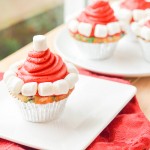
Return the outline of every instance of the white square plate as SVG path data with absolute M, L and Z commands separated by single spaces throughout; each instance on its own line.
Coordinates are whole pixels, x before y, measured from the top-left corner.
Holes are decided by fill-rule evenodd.
M 28 146 L 40 149 L 57 150 L 78 150 L 85 149 L 113 119 L 120 111 L 131 99 L 136 93 L 136 88 L 130 85 L 94 78 L 80 75 L 79 83 L 78 82 L 74 91 L 69 98 L 64 112 L 62 116 L 57 120 L 47 123 L 31 123 L 23 120 L 21 115 L 19 109 L 10 96 L 3 82 L 0 82 L 0 137 L 6 139 Z

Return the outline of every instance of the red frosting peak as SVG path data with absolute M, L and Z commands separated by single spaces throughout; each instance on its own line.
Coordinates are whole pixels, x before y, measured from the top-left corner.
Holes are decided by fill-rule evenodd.
M 150 20 L 148 20 L 144 25 L 149 28 L 150 28 Z
M 98 1 L 96 1 L 90 5 L 85 8 L 85 9 L 80 15 L 77 19 L 79 22 L 89 23 L 93 25 L 93 32 L 92 30 L 91 36 L 94 36 L 94 29 L 96 25 L 96 24 L 100 24 L 105 25 L 111 22 L 113 22 L 117 21 L 116 17 L 114 16 L 114 12 L 112 8 L 110 6 L 108 2 L 104 1 L 96 0 Z
M 124 8 L 131 10 L 137 9 L 141 9 L 144 10 L 148 8 L 150 8 L 150 2 L 146 2 L 145 0 L 125 0 L 121 3 L 121 7 Z
M 28 56 L 24 64 L 19 68 L 17 73 L 18 77 L 22 79 L 25 83 L 30 82 L 35 82 L 39 83 L 44 82 L 53 82 L 57 80 L 65 78 L 68 72 L 67 71 L 66 65 L 64 64 L 62 60 L 58 55 L 53 55 L 55 54 L 51 53 L 49 49 L 45 51 L 35 52 L 37 51 L 30 51 L 28 54 Z

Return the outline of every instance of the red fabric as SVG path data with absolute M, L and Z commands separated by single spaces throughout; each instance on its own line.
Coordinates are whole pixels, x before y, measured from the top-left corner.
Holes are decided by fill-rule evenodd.
M 19 146 L 19 145 L 12 142 L 6 140 L 0 139 L 0 150 L 23 150 L 25 149 Z
M 88 150 L 149 150 L 150 148 L 150 123 L 146 118 L 140 109 L 138 103 L 136 99 L 136 97 L 134 97 L 126 106 L 117 116 L 104 130 L 91 144 L 87 149 Z M 6 140 L 0 139 L 0 150 L 31 150 L 31 148 L 25 147 L 22 146 Z M 81 74 L 87 75 L 95 77 L 100 78 L 111 80 L 118 82 L 123 82 L 121 83 L 129 84 L 129 82 L 124 80 L 120 78 L 112 78 L 93 73 L 82 69 L 79 70 Z
M 140 108 L 136 99 L 136 97 L 134 97 L 125 107 L 117 116 L 104 130 L 91 144 L 87 149 L 88 150 L 149 150 L 150 148 L 150 123 L 146 118 L 140 109 Z M 115 78 L 111 79 L 108 77 L 100 76 L 91 72 L 81 69 L 80 68 L 80 72 L 83 74 L 96 77 L 98 78 L 102 78 L 115 81 L 124 83 L 129 84 L 129 82 L 121 79 Z

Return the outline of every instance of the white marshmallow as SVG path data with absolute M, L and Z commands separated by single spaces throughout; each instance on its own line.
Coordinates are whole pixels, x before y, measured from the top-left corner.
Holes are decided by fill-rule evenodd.
M 56 95 L 67 94 L 69 90 L 69 86 L 67 82 L 67 80 L 66 82 L 63 78 L 62 80 L 55 81 L 53 84 L 53 88 L 55 96 Z
M 144 26 L 145 23 L 149 20 L 150 20 L 150 16 L 148 17 L 146 17 L 140 20 L 138 23 L 140 26 Z
M 27 96 L 32 96 L 36 95 L 37 91 L 37 83 L 35 82 L 28 82 L 30 83 L 25 83 L 22 87 L 21 91 L 22 95 Z
M 150 38 L 150 28 L 143 26 L 145 27 L 142 27 L 140 32 L 141 36 L 142 37 L 146 40 L 148 40 L 149 42 Z
M 146 20 L 145 19 L 145 18 L 141 20 L 137 23 L 141 26 L 143 26 L 144 25 Z
M 46 37 L 43 35 L 37 35 L 33 37 L 33 47 L 34 51 L 44 51 L 48 49 L 46 41 Z
M 68 74 L 65 78 L 65 79 L 68 83 L 69 84 L 69 88 L 72 89 L 75 85 L 75 84 L 78 80 L 78 74 L 72 73 Z
M 79 73 L 77 69 L 74 65 L 70 63 L 66 63 L 67 69 L 68 72 L 71 73 L 77 73 L 78 74 Z
M 95 36 L 96 37 L 103 38 L 107 36 L 108 32 L 107 31 L 107 27 L 104 25 L 96 25 L 94 34 Z
M 3 78 L 4 82 L 7 83 L 9 78 L 14 76 L 15 78 L 16 74 L 14 71 L 9 70 L 5 72 Z
M 71 20 L 68 24 L 68 26 L 69 30 L 70 30 L 74 33 L 76 33 L 78 30 L 78 26 L 79 22 L 78 21 L 74 19 L 75 20 Z
M 133 19 L 136 21 L 138 21 L 144 18 L 145 18 L 146 15 L 145 10 L 136 9 L 134 10 L 133 11 Z
M 117 33 L 121 32 L 121 28 L 119 22 L 111 22 L 113 23 L 109 23 L 107 24 L 108 32 L 109 35 L 113 35 Z
M 7 83 L 6 83 L 8 88 L 11 93 L 15 94 L 19 94 L 21 91 L 21 89 L 24 83 L 24 81 L 17 77 L 12 76 L 12 77 L 9 78 Z
M 118 19 L 124 21 L 128 23 L 131 21 L 132 17 L 132 11 L 125 9 L 120 9 L 116 14 Z
M 123 21 L 118 21 L 119 24 L 122 31 L 126 32 L 127 28 L 126 30 L 127 23 Z
M 137 22 L 133 22 L 131 25 L 131 30 L 132 30 L 134 34 L 139 35 L 140 35 L 140 27 L 138 23 Z
M 11 65 L 10 65 L 9 69 L 15 72 L 17 72 L 19 67 L 21 67 L 25 61 L 26 60 L 22 60 L 18 61 L 14 63 Z
M 40 83 L 38 86 L 38 92 L 40 96 L 49 96 L 54 94 L 53 88 L 53 84 L 50 82 L 42 82 L 44 83 Z
M 78 29 L 79 33 L 85 36 L 89 37 L 92 31 L 92 25 L 88 23 L 85 23 L 81 22 L 80 24 L 79 22 Z

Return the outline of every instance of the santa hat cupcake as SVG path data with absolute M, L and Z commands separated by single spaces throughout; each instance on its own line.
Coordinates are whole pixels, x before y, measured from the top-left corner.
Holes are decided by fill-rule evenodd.
M 137 40 L 132 32 L 131 27 L 130 29 L 130 24 L 133 22 L 137 22 L 144 18 L 148 17 L 149 15 L 150 17 L 150 2 L 149 2 L 145 0 L 125 0 L 121 2 L 118 7 L 120 8 L 115 10 L 117 11 L 115 13 L 118 19 L 124 23 L 125 29 L 129 36 L 128 37 L 129 39 L 133 41 Z
M 136 21 L 136 22 L 139 21 L 144 18 L 148 17 L 150 14 L 150 2 L 148 2 L 145 0 L 124 0 L 124 1 L 120 3 L 120 9 L 117 14 L 119 14 L 116 16 L 118 16 L 120 20 L 130 23 Z
M 32 122 L 44 122 L 49 121 L 55 119 L 60 116 L 63 111 L 68 97 L 74 89 L 76 83 L 78 79 L 78 71 L 73 65 L 68 63 L 64 63 L 60 56 L 53 54 L 47 46 L 46 41 L 46 37 L 42 35 L 38 35 L 33 37 L 33 50 L 29 51 L 27 59 L 25 61 L 13 64 L 9 69 L 9 70 L 5 72 L 4 77 L 4 81 L 8 89 L 11 94 L 16 100 L 20 107 L 22 112 L 25 119 Z
M 96 0 L 98 1 L 93 1 L 93 3 L 89 5 L 82 11 L 80 15 L 73 19 L 68 23 L 68 28 L 70 32 L 71 35 L 79 47 L 78 53 L 82 58 L 93 59 L 102 59 L 109 58 L 113 53 L 115 49 L 117 42 L 121 39 L 124 34 L 124 32 L 121 26 L 121 25 L 114 15 L 114 12 L 107 0 Z

